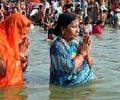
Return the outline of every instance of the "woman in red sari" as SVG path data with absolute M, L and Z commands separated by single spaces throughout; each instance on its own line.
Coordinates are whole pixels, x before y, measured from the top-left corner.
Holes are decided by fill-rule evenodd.
M 24 83 L 23 80 L 23 70 L 25 69 L 26 65 L 27 58 L 26 60 L 27 53 L 26 53 L 28 48 L 30 44 L 30 42 L 28 38 L 26 36 L 30 28 L 31 22 L 30 20 L 23 15 L 19 13 L 15 13 L 17 14 L 13 14 L 7 17 L 6 18 L 1 24 L 0 22 L 0 87 L 5 87 L 9 86 L 20 85 Z

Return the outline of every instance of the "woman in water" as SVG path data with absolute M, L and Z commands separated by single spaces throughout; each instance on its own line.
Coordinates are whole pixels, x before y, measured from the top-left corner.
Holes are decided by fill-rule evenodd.
M 27 63 L 28 59 L 27 60 L 28 53 L 28 49 L 30 45 L 30 41 L 27 36 L 27 34 L 30 28 L 31 22 L 30 20 L 20 13 L 16 13 L 6 17 L 6 19 L 1 23 L 0 24 L 0 87 L 4 87 L 18 85 L 22 85 L 24 83 L 23 80 L 23 72 L 26 68 L 27 67 Z
M 89 80 L 93 78 L 93 72 L 91 68 L 91 67 L 93 63 L 92 57 L 91 57 L 89 52 L 90 52 L 91 43 L 92 41 L 89 35 L 88 36 L 84 36 L 82 43 L 81 42 L 78 46 L 74 40 L 78 35 L 79 31 L 79 20 L 76 16 L 66 13 L 64 13 L 59 16 L 55 30 L 55 32 L 57 36 L 56 41 L 55 39 L 51 45 L 50 50 L 50 57 L 51 61 L 50 70 L 50 83 L 59 85 L 64 86 L 68 86 L 84 84 L 89 81 Z

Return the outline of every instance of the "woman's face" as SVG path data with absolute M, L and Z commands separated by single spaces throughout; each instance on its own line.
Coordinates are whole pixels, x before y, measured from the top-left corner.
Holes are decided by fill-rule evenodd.
M 20 38 L 20 41 L 24 38 L 28 36 L 30 30 L 30 26 L 29 25 L 23 28 L 21 33 L 23 34 L 21 34 L 19 40 Z
M 64 33 L 63 31 L 64 35 L 63 33 L 63 38 L 67 41 L 69 41 L 77 37 L 79 32 L 79 19 L 76 19 L 72 21 L 68 26 L 63 29 Z
M 24 27 L 23 31 L 22 29 L 23 34 L 28 34 L 30 29 L 30 26 L 25 26 L 27 27 Z

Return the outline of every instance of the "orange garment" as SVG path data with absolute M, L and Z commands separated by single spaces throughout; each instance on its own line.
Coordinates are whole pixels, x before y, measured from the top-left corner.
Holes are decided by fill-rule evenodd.
M 29 25 L 30 27 L 31 21 L 23 15 L 19 13 L 15 13 L 17 14 L 13 14 L 7 17 L 6 18 L 1 24 L 0 22 L 0 54 L 2 55 L 2 59 L 4 60 L 6 66 L 5 70 L 6 68 L 6 76 L 4 79 L 0 74 L 0 87 L 13 86 L 11 85 L 23 84 L 22 69 L 21 63 L 20 60 L 19 45 L 19 41 L 21 36 L 24 32 L 24 29 Z

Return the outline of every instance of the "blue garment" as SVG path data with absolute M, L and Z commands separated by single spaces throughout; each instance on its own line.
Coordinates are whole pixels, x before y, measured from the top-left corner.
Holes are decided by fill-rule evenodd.
M 87 8 L 87 3 L 86 2 L 82 2 L 81 1 L 80 6 L 82 10 L 86 8 Z
M 50 69 L 50 83 L 51 83 L 64 86 L 83 84 L 87 82 L 93 75 L 93 73 L 89 65 L 86 60 L 84 60 L 79 71 L 75 70 L 75 64 L 73 58 L 72 60 L 73 55 L 76 55 L 77 53 L 77 47 L 76 43 L 72 41 L 69 43 L 65 43 L 65 42 L 61 37 L 57 37 L 55 41 L 51 44 L 50 53 L 51 64 Z

